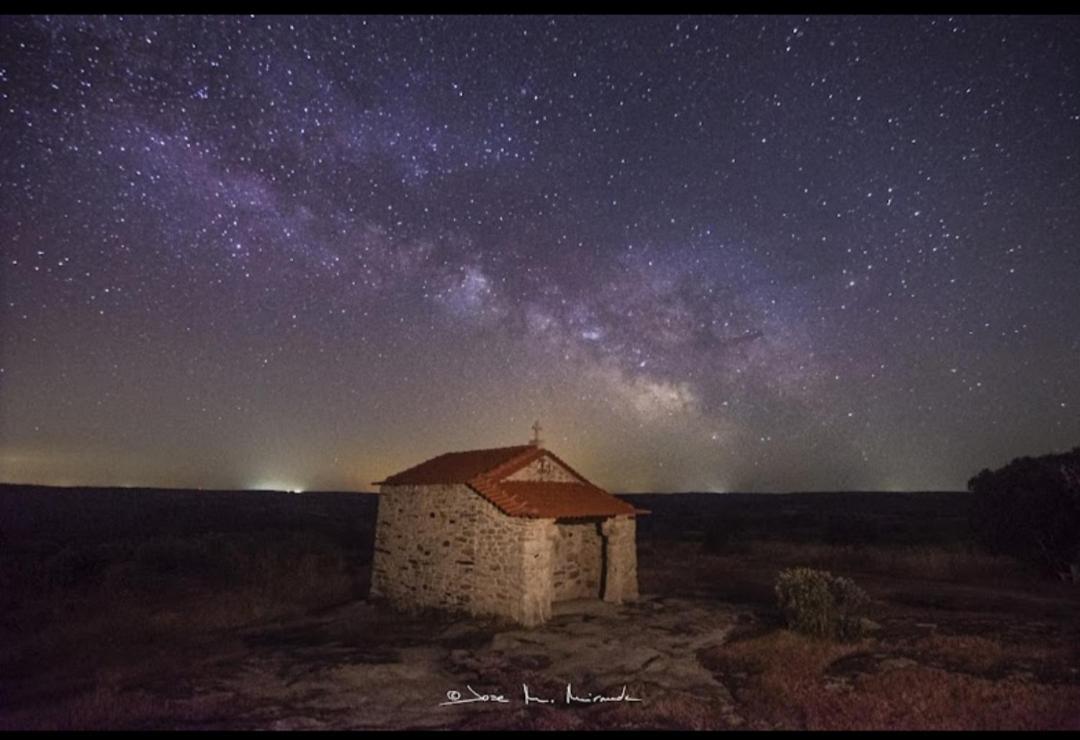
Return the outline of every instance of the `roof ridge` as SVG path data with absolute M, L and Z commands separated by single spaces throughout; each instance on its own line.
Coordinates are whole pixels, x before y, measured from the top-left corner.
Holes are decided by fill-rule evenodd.
M 455 479 L 453 482 L 466 482 L 470 477 L 498 469 L 522 457 L 536 448 L 530 445 L 515 445 L 502 447 L 482 448 L 445 452 L 425 460 L 406 469 L 375 482 L 376 485 L 387 483 L 391 484 L 402 483 L 411 477 L 435 474 L 437 478 L 442 475 Z M 458 473 L 452 472 L 456 467 L 459 471 L 462 464 L 467 469 Z M 485 457 L 494 457 L 494 461 L 484 460 Z M 436 473 L 433 468 L 437 470 L 442 466 L 442 473 Z
M 516 455 L 482 474 L 490 477 L 497 482 L 500 479 L 516 472 L 544 454 L 552 454 L 542 448 L 530 445 L 527 445 L 521 454 Z

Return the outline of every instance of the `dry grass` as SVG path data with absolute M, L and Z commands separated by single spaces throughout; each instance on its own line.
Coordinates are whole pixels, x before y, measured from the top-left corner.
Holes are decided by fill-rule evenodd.
M 624 720 L 621 725 L 627 729 L 642 728 L 665 730 L 711 730 L 725 727 L 725 723 L 715 704 L 703 698 L 679 694 L 672 696 L 662 696 L 651 703 L 635 716 L 631 713 L 636 707 L 619 707 L 616 711 L 622 711 Z
M 8 578 L 18 587 L 6 595 L 11 599 L 0 623 L 0 676 L 30 675 L 38 665 L 50 665 L 50 675 L 92 670 L 99 665 L 137 661 L 148 646 L 166 645 L 181 649 L 216 632 L 265 620 L 287 618 L 354 599 L 362 594 L 367 567 L 349 563 L 335 543 L 309 535 L 253 534 L 247 537 L 227 538 L 217 535 L 65 548 L 32 571 Z
M 44 706 L 20 708 L 10 712 L 0 712 L 0 731 L 19 730 L 49 731 L 139 729 L 178 729 L 203 727 L 207 717 L 229 718 L 236 715 L 239 709 L 233 696 L 223 693 L 188 696 L 181 698 L 165 696 L 160 693 L 130 686 L 130 681 L 122 683 L 99 677 L 93 686 L 86 690 L 63 697 Z
M 1073 686 L 1050 686 L 1012 678 L 994 680 L 925 667 L 912 667 L 861 677 L 856 680 L 854 692 L 846 696 L 822 697 L 812 711 L 808 728 L 815 729 L 989 730 L 1011 730 L 1080 729 L 1080 688 Z
M 752 725 L 782 728 L 806 728 L 817 697 L 824 692 L 822 676 L 825 668 L 835 660 L 865 648 L 866 643 L 838 644 L 807 638 L 787 630 L 778 630 L 757 638 L 738 641 L 706 652 L 701 658 L 704 665 L 714 671 L 720 681 L 729 687 L 745 714 L 752 718 Z
M 933 634 L 916 642 L 913 648 L 917 654 L 935 658 L 967 671 L 977 673 L 988 673 L 1004 663 L 1009 655 L 1001 643 L 996 640 L 976 635 L 945 635 Z
M 969 548 L 938 546 L 838 545 L 761 540 L 746 543 L 745 557 L 776 563 L 796 563 L 838 571 L 877 573 L 900 577 L 915 577 L 925 579 L 967 581 L 992 579 L 996 580 L 1006 577 L 1024 578 L 1030 576 L 1028 568 L 1009 557 L 992 555 Z
M 1023 676 L 988 677 L 903 661 L 864 673 L 856 673 L 846 682 L 828 676 L 831 664 L 845 656 L 887 654 L 888 646 L 871 639 L 855 645 L 841 645 L 813 640 L 788 631 L 778 631 L 758 638 L 740 641 L 708 651 L 701 659 L 722 681 L 735 687 L 737 701 L 755 728 L 830 730 L 923 730 L 1080 729 L 1080 685 L 1047 685 Z M 998 668 L 1009 657 L 1038 655 L 1041 651 L 1012 653 L 992 639 L 972 636 L 954 637 L 933 636 L 917 644 L 914 651 L 920 659 L 950 658 L 974 673 Z

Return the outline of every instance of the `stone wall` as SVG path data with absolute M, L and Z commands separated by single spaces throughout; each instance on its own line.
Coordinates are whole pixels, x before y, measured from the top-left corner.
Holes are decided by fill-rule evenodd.
M 464 611 L 475 615 L 500 615 L 527 625 L 539 624 L 550 617 L 552 597 L 552 543 L 557 531 L 552 520 L 509 517 L 465 485 L 396 486 L 383 485 L 379 497 L 371 593 L 374 598 L 384 598 L 403 610 L 430 607 Z
M 492 504 L 465 485 L 383 486 L 379 497 L 371 594 L 406 610 L 430 607 L 504 617 L 532 627 L 551 618 L 552 601 L 601 596 L 605 601 L 622 602 L 638 598 L 635 528 L 633 517 L 614 517 L 598 523 L 557 523 L 553 520 L 507 517 Z
M 639 595 L 638 590 L 636 551 L 636 520 L 629 516 L 620 516 L 605 520 L 601 525 L 601 530 L 606 539 L 606 556 L 607 572 L 604 581 L 603 600 L 618 603 L 637 600 Z
M 554 601 L 589 598 L 599 598 L 603 565 L 603 540 L 600 533 L 599 522 L 577 523 L 559 523 L 555 524 L 559 535 L 554 543 L 553 578 L 553 593 Z

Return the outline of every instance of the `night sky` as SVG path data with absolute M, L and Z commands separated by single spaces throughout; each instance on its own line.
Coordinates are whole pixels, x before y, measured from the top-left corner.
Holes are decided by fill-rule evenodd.
M 751 17 L 5 18 L 0 28 L 0 480 L 23 483 L 372 490 L 371 482 L 445 451 L 522 444 L 539 417 L 547 446 L 599 484 L 615 491 L 688 490 L 955 489 L 982 468 L 1080 443 L 1080 17 Z

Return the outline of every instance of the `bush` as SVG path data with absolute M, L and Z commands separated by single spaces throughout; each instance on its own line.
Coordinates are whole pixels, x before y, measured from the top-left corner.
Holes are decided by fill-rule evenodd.
M 849 579 L 834 576 L 829 572 L 803 568 L 793 568 L 780 573 L 775 588 L 779 606 L 790 629 L 801 633 L 826 639 L 853 640 L 862 636 L 865 630 L 864 615 L 870 599 L 865 592 Z
M 1034 564 L 1049 572 L 1065 574 L 1080 567 L 1080 446 L 1065 454 L 1018 458 L 997 471 L 983 470 L 969 481 L 968 490 L 975 495 L 971 515 L 971 523 L 976 539 L 993 553 L 1009 555 Z

